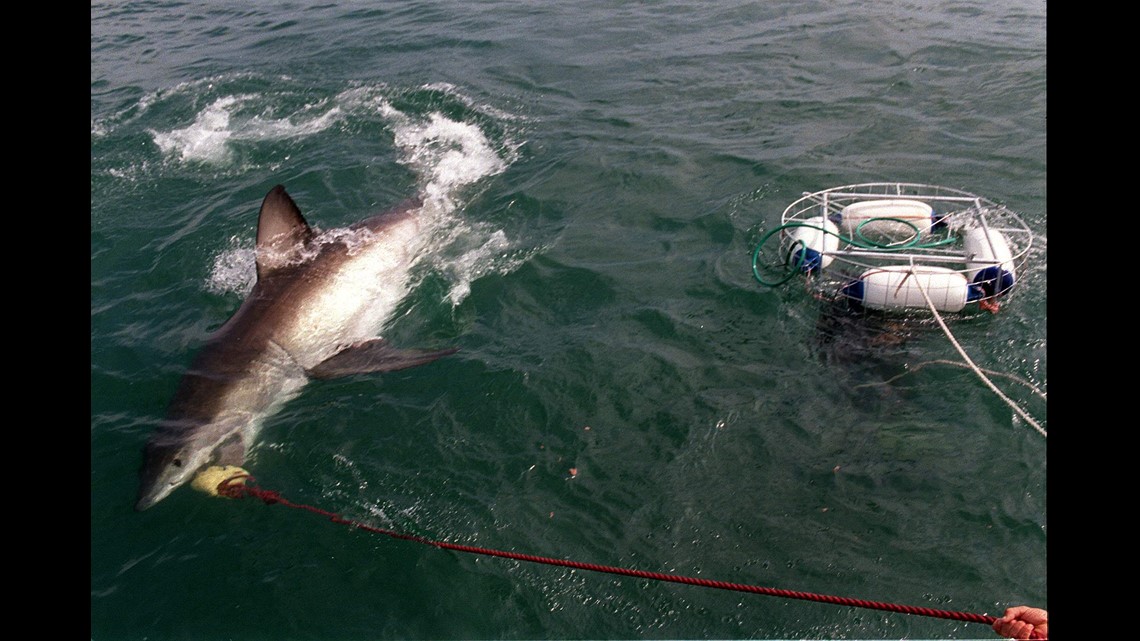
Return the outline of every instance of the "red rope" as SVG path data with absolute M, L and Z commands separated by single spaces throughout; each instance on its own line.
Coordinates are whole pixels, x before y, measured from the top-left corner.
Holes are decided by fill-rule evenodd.
M 705 587 L 879 610 L 992 625 L 998 617 L 987 615 L 896 604 L 728 582 L 573 561 L 451 543 L 374 527 L 344 518 L 338 514 L 308 505 L 292 503 L 277 493 L 241 483 L 253 477 L 240 476 L 224 480 L 218 487 L 218 494 L 232 498 L 243 498 L 250 496 L 260 499 L 268 505 L 276 504 L 307 511 L 327 517 L 333 522 L 402 540 L 412 541 L 442 549 L 612 574 Z M 1032 639 L 1046 639 L 1035 634 Z

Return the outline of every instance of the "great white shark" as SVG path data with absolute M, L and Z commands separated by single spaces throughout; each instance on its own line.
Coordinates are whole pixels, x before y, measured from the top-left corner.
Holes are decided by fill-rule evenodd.
M 375 334 L 391 316 L 409 288 L 409 272 L 426 243 L 423 201 L 416 198 L 343 229 L 317 234 L 282 185 L 277 185 L 264 197 L 259 214 L 256 245 L 256 284 L 236 312 L 206 341 L 182 379 L 164 417 L 146 444 L 136 510 L 152 507 L 205 468 L 214 465 L 243 465 L 263 422 L 310 381 L 357 374 L 393 371 L 428 363 L 458 350 L 397 349 Z

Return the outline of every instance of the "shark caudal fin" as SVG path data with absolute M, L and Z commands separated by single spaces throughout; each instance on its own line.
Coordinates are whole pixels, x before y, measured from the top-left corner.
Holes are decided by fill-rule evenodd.
M 277 185 L 268 192 L 262 203 L 259 215 L 256 245 L 256 267 L 258 279 L 262 278 L 270 271 L 294 260 L 300 249 L 307 245 L 314 234 L 293 200 L 282 185 Z
M 441 357 L 457 352 L 459 348 L 450 348 L 441 350 L 399 349 L 391 346 L 386 340 L 377 338 L 352 345 L 325 360 L 306 372 L 311 378 L 328 379 L 358 374 L 395 371 L 429 363 Z

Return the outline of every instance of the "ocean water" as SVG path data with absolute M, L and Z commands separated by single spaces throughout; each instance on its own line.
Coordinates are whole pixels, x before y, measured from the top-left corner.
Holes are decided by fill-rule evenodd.
M 104 640 L 303 639 L 996 639 L 984 624 L 703 588 L 467 554 L 383 536 L 279 505 L 212 498 L 185 486 L 145 513 L 133 510 L 142 450 L 197 348 L 232 314 L 252 285 L 257 207 L 272 185 L 284 184 L 312 225 L 334 230 L 420 193 L 442 216 L 397 313 L 380 333 L 397 345 L 461 349 L 431 365 L 388 374 L 314 382 L 267 421 L 247 468 L 261 487 L 363 524 L 448 542 L 605 565 L 888 603 L 993 615 L 1021 602 L 1047 607 L 1046 439 L 965 366 L 949 338 L 926 317 L 904 317 L 905 339 L 884 341 L 881 323 L 834 323 L 800 280 L 767 288 L 751 275 L 751 251 L 802 193 L 875 180 L 926 183 L 974 192 L 1016 211 L 1036 234 L 1032 252 L 999 313 L 948 318 L 954 339 L 1016 405 L 1046 428 L 1046 3 L 1017 0 L 912 2 L 500 2 L 264 3 L 92 2 L 91 16 L 91 639 Z

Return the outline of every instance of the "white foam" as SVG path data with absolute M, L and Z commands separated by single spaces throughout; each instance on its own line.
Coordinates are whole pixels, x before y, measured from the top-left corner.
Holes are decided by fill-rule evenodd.
M 415 119 L 399 111 L 385 101 L 375 103 L 380 114 L 390 123 L 396 144 L 404 152 L 400 162 L 419 174 L 425 210 L 439 222 L 441 231 L 433 257 L 434 267 L 446 277 L 450 284 L 447 300 L 456 307 L 470 294 L 473 280 L 490 273 L 507 273 L 518 267 L 526 257 L 512 256 L 513 246 L 503 230 L 492 231 L 483 225 L 455 216 L 470 188 L 483 180 L 506 170 L 517 148 L 507 144 L 498 152 L 480 128 L 474 124 L 450 119 L 440 112 L 433 112 L 425 119 Z
M 226 143 L 231 137 L 229 109 L 239 100 L 231 96 L 217 100 L 198 114 L 194 123 L 185 128 L 164 132 L 151 131 L 155 142 L 164 153 L 177 155 L 184 160 L 194 159 L 210 162 L 221 162 L 227 159 Z
M 490 271 L 495 262 L 496 256 L 502 255 L 510 249 L 511 245 L 502 230 L 496 230 L 483 245 L 465 253 L 449 263 L 447 271 L 450 272 L 452 285 L 447 296 L 453 306 L 457 306 L 470 294 L 471 284 L 474 280 Z
M 526 118 L 505 111 L 486 104 L 478 103 L 466 95 L 456 86 L 450 83 L 442 82 L 425 85 L 425 89 L 439 91 L 461 102 L 467 107 L 478 112 L 489 116 L 498 121 L 521 121 Z
M 417 173 L 428 228 L 423 231 L 434 239 L 427 257 L 431 269 L 443 275 L 451 284 L 446 298 L 456 306 L 469 295 L 472 281 L 489 273 L 505 273 L 513 270 L 526 259 L 515 251 L 505 232 L 456 215 L 479 182 L 506 170 L 519 148 L 508 140 L 499 144 L 498 149 L 476 123 L 455 120 L 438 111 L 421 116 L 401 112 L 384 96 L 384 86 L 363 86 L 346 90 L 330 99 L 310 103 L 281 118 L 265 118 L 264 96 L 230 95 L 217 99 L 197 114 L 193 123 L 184 128 L 150 133 L 163 152 L 182 160 L 221 164 L 229 161 L 233 143 L 241 141 L 268 141 L 314 135 L 345 119 L 378 117 L 386 124 L 400 153 L 399 162 Z M 232 238 L 229 247 L 215 256 L 206 287 L 214 293 L 249 294 L 255 281 L 255 255 L 251 238 L 243 244 Z M 452 85 L 432 85 L 425 88 L 443 91 L 483 115 L 494 115 L 498 121 L 511 119 L 492 108 L 478 109 Z M 328 240 L 344 240 L 337 229 L 326 232 Z
M 152 137 L 163 153 L 175 156 L 185 161 L 195 161 L 213 164 L 224 164 L 230 162 L 233 142 L 285 140 L 313 135 L 327 129 L 343 117 L 343 111 L 337 107 L 327 108 L 325 101 L 308 105 L 295 115 L 274 119 L 256 115 L 245 117 L 239 116 L 241 108 L 248 103 L 260 100 L 259 96 L 243 95 L 219 98 L 197 114 L 194 122 L 187 127 L 166 132 L 151 131 Z
M 236 236 L 230 238 L 229 247 L 216 255 L 206 283 L 207 290 L 216 294 L 236 293 L 245 296 L 249 294 L 253 287 L 256 277 L 256 255 L 250 240 L 244 241 Z
M 415 122 L 398 113 L 393 115 L 395 143 L 404 151 L 403 163 L 410 167 L 421 176 L 425 200 L 433 203 L 444 212 L 449 213 L 457 208 L 456 198 L 462 189 L 483 179 L 501 172 L 506 169 L 506 163 L 495 151 L 482 131 L 473 124 L 454 121 L 437 112 L 430 115 L 426 121 Z
M 340 92 L 333 102 L 349 112 L 363 111 L 371 113 L 378 113 L 383 116 L 398 112 L 392 107 L 386 97 L 382 94 L 383 86 L 359 86 Z
M 326 130 L 342 118 L 343 114 L 342 110 L 335 106 L 326 112 L 307 117 L 294 120 L 288 118 L 276 119 L 263 119 L 259 117 L 253 117 L 243 126 L 239 133 L 240 140 L 280 140 L 307 136 Z

